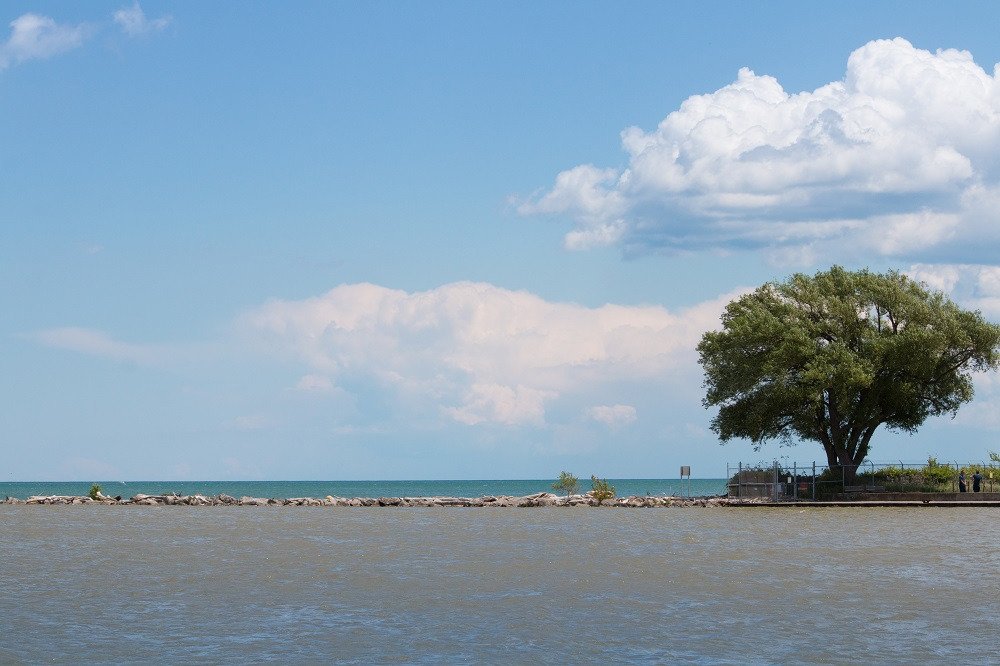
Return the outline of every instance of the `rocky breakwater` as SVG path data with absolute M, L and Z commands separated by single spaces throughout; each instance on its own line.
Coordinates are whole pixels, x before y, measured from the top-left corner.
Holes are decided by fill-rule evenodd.
M 327 496 L 323 498 L 302 497 L 298 498 L 261 498 L 245 496 L 238 498 L 222 494 L 213 496 L 168 494 L 164 495 L 152 495 L 138 494 L 130 498 L 111 497 L 98 493 L 96 498 L 85 496 L 33 496 L 23 500 L 7 497 L 1 504 L 53 505 L 124 505 L 155 506 L 304 506 L 373 507 L 496 507 L 500 508 L 519 507 L 574 507 L 647 508 L 689 506 L 710 507 L 725 506 L 736 503 L 724 497 L 632 496 L 608 499 L 600 503 L 589 494 L 564 496 L 542 492 L 525 496 L 485 496 L 474 498 L 452 497 L 407 497 L 351 498 Z

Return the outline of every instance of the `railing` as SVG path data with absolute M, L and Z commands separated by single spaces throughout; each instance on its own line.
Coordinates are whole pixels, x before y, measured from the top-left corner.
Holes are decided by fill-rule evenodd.
M 920 492 L 925 493 L 1000 492 L 1000 463 L 940 463 L 932 459 L 925 463 L 876 463 L 867 461 L 857 466 L 831 466 L 812 463 L 780 463 L 746 465 L 741 462 L 734 466 L 727 464 L 728 493 L 730 497 L 753 498 L 767 498 L 774 501 L 827 499 L 840 495 L 887 492 L 900 493 Z M 975 477 L 979 473 L 978 485 Z

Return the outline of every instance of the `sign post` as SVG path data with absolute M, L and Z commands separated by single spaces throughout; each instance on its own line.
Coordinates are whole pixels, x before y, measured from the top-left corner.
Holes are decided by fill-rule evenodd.
M 680 475 L 683 487 L 683 481 L 686 476 L 688 482 L 687 487 L 687 496 L 690 497 L 691 495 L 690 489 L 691 475 L 691 470 L 690 466 L 680 466 Z

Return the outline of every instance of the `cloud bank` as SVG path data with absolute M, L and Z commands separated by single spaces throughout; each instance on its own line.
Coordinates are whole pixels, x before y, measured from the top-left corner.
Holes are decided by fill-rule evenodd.
M 370 284 L 342 285 L 318 297 L 294 301 L 274 300 L 247 314 L 240 322 L 266 354 L 289 356 L 307 367 L 309 388 L 369 385 L 393 395 L 393 404 L 410 405 L 414 411 L 435 412 L 445 419 L 468 425 L 545 426 L 550 408 L 563 406 L 580 418 L 613 427 L 631 424 L 637 417 L 635 407 L 620 404 L 591 407 L 595 396 L 621 385 L 660 383 L 676 372 L 688 378 L 697 371 L 694 348 L 703 331 L 717 327 L 720 313 L 733 294 L 673 313 L 660 306 L 606 305 L 594 308 L 568 303 L 549 302 L 533 294 L 482 283 L 459 282 L 422 292 L 407 292 Z
M 615 404 L 617 405 L 600 405 L 587 408 L 586 415 L 591 419 L 612 428 L 630 424 L 636 421 L 638 417 L 636 408 L 629 405 Z
M 918 262 L 947 253 L 975 263 L 985 240 L 1000 241 L 993 214 L 1000 200 L 1000 89 L 996 68 L 990 74 L 974 62 L 969 52 L 949 49 L 929 53 L 900 39 L 872 41 L 849 55 L 845 77 L 810 92 L 789 94 L 775 78 L 742 69 L 734 82 L 715 92 L 690 97 L 650 132 L 631 126 L 620 134 L 628 165 L 620 169 L 583 164 L 559 173 L 552 188 L 518 204 L 520 213 L 570 216 L 576 224 L 564 239 L 570 250 L 616 244 L 631 252 L 762 249 L 780 264 L 807 264 L 833 253 L 847 258 L 906 257 Z
M 607 304 L 597 307 L 549 301 L 527 291 L 512 291 L 488 283 L 458 282 L 419 292 L 409 292 L 367 283 L 341 285 L 315 298 L 269 301 L 235 319 L 233 336 L 205 343 L 170 345 L 126 342 L 100 330 L 77 327 L 51 328 L 27 336 L 42 346 L 170 372 L 206 372 L 220 376 L 252 369 L 261 393 L 289 408 L 289 404 L 328 404 L 331 414 L 351 420 L 336 427 L 355 429 L 397 421 L 419 430 L 435 430 L 447 426 L 554 429 L 568 426 L 618 431 L 642 420 L 637 404 L 654 405 L 668 392 L 679 390 L 686 396 L 701 377 L 694 348 L 704 332 L 718 327 L 723 308 L 740 290 L 675 312 L 660 306 Z M 242 430 L 259 429 L 281 421 L 256 402 L 230 426 Z
M 979 310 L 985 315 L 995 320 L 1000 319 L 1000 266 L 990 265 L 956 264 L 914 264 L 906 271 L 909 276 L 924 283 L 930 288 L 944 292 L 965 307 Z

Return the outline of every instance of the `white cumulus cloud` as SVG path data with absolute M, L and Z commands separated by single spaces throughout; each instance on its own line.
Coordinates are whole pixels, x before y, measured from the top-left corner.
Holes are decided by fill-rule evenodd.
M 432 411 L 464 424 L 545 425 L 549 407 L 564 400 L 583 401 L 593 391 L 620 383 L 662 381 L 670 369 L 696 369 L 694 348 L 703 331 L 717 327 L 719 314 L 733 294 L 675 313 L 658 306 L 606 305 L 592 308 L 570 303 L 550 302 L 526 291 L 513 291 L 482 283 L 460 282 L 421 292 L 407 292 L 370 284 L 342 285 L 318 297 L 293 301 L 274 300 L 247 314 L 241 322 L 267 353 L 291 355 L 314 373 L 328 377 L 341 388 L 362 383 L 393 394 L 397 404 L 411 404 L 415 410 Z M 591 417 L 605 421 L 628 422 L 627 407 L 619 405 L 594 412 Z
M 312 374 L 308 374 L 301 377 L 295 386 L 295 390 L 308 393 L 321 393 L 333 391 L 333 384 L 329 378 L 321 375 Z
M 173 19 L 168 14 L 155 19 L 149 19 L 145 14 L 137 1 L 130 7 L 124 7 L 116 11 L 113 15 L 114 22 L 130 37 L 135 37 L 154 32 L 158 32 L 169 26 Z
M 637 411 L 634 406 L 617 404 L 615 405 L 604 405 L 592 406 L 586 410 L 586 416 L 591 419 L 607 426 L 613 428 L 634 423 L 637 419 Z
M 1000 266 L 973 264 L 914 264 L 906 272 L 909 276 L 933 289 L 945 292 L 962 306 L 980 310 L 985 316 L 1000 320 Z
M 0 44 L 0 70 L 26 61 L 50 58 L 80 47 L 102 28 L 98 23 L 63 24 L 50 17 L 34 13 L 25 13 L 10 22 L 11 35 Z M 153 19 L 147 17 L 137 1 L 131 6 L 122 8 L 114 12 L 112 19 L 127 36 L 134 37 L 161 31 L 171 24 L 173 17 L 166 15 Z
M 445 408 L 444 412 L 459 422 L 469 425 L 491 422 L 512 426 L 525 424 L 544 425 L 545 400 L 557 397 L 557 392 L 537 389 L 519 385 L 515 387 L 493 384 L 474 384 L 467 390 L 462 406 L 453 408 Z
M 872 41 L 850 54 L 844 78 L 806 92 L 788 93 L 775 78 L 742 68 L 734 82 L 712 93 L 691 96 L 649 132 L 632 126 L 620 134 L 628 165 L 621 170 L 581 164 L 557 175 L 552 189 L 519 204 L 520 213 L 569 215 L 577 224 L 564 241 L 571 250 L 616 243 L 632 251 L 691 250 L 718 248 L 767 248 L 777 260 L 826 256 L 833 250 L 872 256 L 921 257 L 945 247 L 977 251 L 985 236 L 1000 241 L 992 211 L 1000 197 L 1000 86 L 995 71 L 985 72 L 968 52 L 950 49 L 930 52 L 899 39 Z
M 11 32 L 10 37 L 0 45 L 0 70 L 31 59 L 46 59 L 81 46 L 93 31 L 86 24 L 72 25 L 60 24 L 50 17 L 30 13 L 26 13 L 13 20 L 10 24 Z

